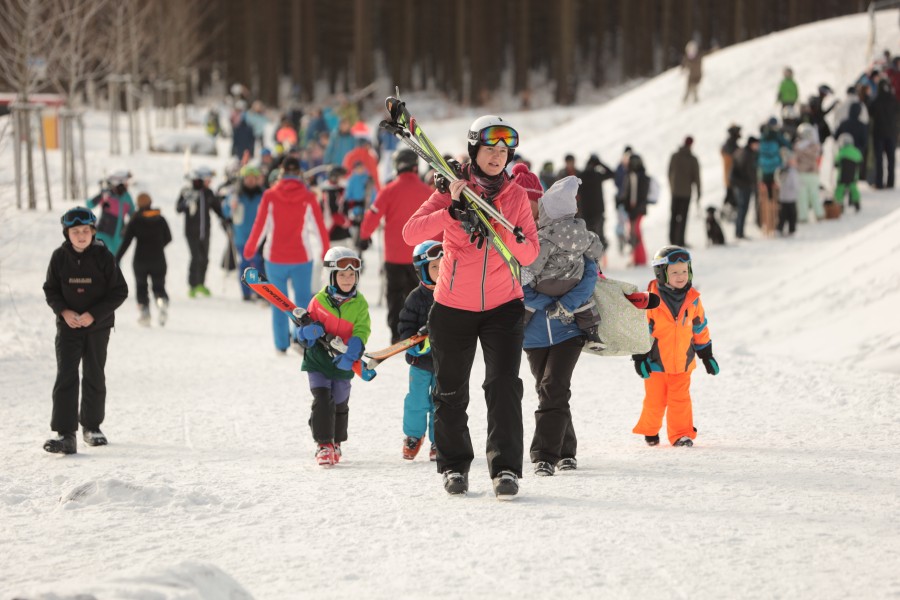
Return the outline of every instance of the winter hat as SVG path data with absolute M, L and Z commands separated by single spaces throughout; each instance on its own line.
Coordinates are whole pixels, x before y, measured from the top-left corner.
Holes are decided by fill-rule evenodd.
M 842 132 L 838 138 L 838 144 L 840 148 L 842 148 L 854 145 L 854 140 L 852 134 L 846 132 Z
M 554 183 L 544 194 L 539 201 L 540 206 L 544 214 L 550 221 L 574 215 L 577 210 L 577 201 L 576 197 L 581 181 L 577 176 L 567 176 Z
M 687 136 L 684 141 L 684 146 L 689 148 L 692 146 L 693 142 L 694 141 L 692 136 Z
M 748 147 L 754 143 L 759 143 L 759 139 L 753 136 L 749 136 L 747 141 L 747 145 Z
M 299 173 L 301 170 L 300 161 L 295 157 L 291 156 L 287 156 L 283 161 L 281 166 L 284 172 L 289 173 Z
M 136 202 L 137 206 L 142 209 L 144 208 L 148 208 L 151 206 L 152 200 L 149 194 L 143 192 L 137 195 Z
M 529 200 L 536 201 L 540 199 L 544 192 L 539 179 L 537 175 L 533 174 L 524 163 L 517 163 L 512 169 L 514 180 L 520 187 L 524 188 L 528 195 Z

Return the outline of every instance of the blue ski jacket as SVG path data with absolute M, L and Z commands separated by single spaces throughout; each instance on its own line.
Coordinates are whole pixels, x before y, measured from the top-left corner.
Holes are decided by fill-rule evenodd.
M 591 298 L 598 278 L 597 263 L 585 258 L 584 274 L 581 281 L 571 290 L 561 297 L 557 298 L 536 292 L 531 285 L 523 286 L 525 306 L 529 309 L 534 309 L 533 315 L 525 326 L 524 348 L 542 348 L 552 346 L 572 338 L 585 335 L 583 331 L 574 323 L 566 324 L 557 319 L 548 319 L 546 310 L 552 307 L 558 300 L 566 310 L 573 311 Z

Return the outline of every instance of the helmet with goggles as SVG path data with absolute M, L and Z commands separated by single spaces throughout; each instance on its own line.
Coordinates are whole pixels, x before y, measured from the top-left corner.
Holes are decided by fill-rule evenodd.
M 83 225 L 88 225 L 94 228 L 96 227 L 97 219 L 94 213 L 86 207 L 75 207 L 66 211 L 61 218 L 62 231 L 65 238 L 68 238 L 68 229 L 72 227 Z
M 327 278 L 328 285 L 336 290 L 339 290 L 337 283 L 337 272 L 342 271 L 351 270 L 357 274 L 357 284 L 359 280 L 359 273 L 362 268 L 362 261 L 357 253 L 353 250 L 349 248 L 341 246 L 333 246 L 326 252 L 323 262 L 323 271 Z
M 501 144 L 508 148 L 507 159 L 507 165 L 512 161 L 519 143 L 519 133 L 501 117 L 493 115 L 486 115 L 476 119 L 470 126 L 467 137 L 469 155 L 474 163 L 479 146 L 495 146 Z
M 668 283 L 667 266 L 680 263 L 687 263 L 688 271 L 688 282 L 692 281 L 692 275 L 691 256 L 688 250 L 680 246 L 668 245 L 660 249 L 655 255 L 652 260 L 652 265 L 656 279 L 660 285 Z
M 444 256 L 443 246 L 441 242 L 433 240 L 427 240 L 417 245 L 416 245 L 413 251 L 413 264 L 416 268 L 417 276 L 424 285 L 433 287 L 437 283 L 430 278 L 428 272 L 428 264 Z

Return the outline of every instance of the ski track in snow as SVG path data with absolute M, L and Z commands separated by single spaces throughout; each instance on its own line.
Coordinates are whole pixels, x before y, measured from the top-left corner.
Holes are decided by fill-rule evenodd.
M 894 316 L 900 295 L 900 192 L 864 192 L 862 213 L 800 229 L 796 239 L 759 241 L 706 250 L 699 220 L 689 222 L 689 240 L 722 374 L 714 379 L 698 369 L 691 385 L 698 436 L 695 448 L 648 447 L 630 431 L 639 416 L 644 389 L 627 358 L 582 357 L 573 382 L 573 416 L 579 439 L 578 471 L 537 479 L 527 467 L 518 499 L 500 504 L 493 497 L 484 459 L 485 410 L 479 387 L 485 371 L 478 357 L 471 379 L 470 427 L 476 452 L 467 498 L 448 498 L 426 454 L 413 462 L 400 460 L 402 405 L 408 368 L 400 356 L 382 363 L 374 382 L 353 381 L 349 439 L 341 464 L 327 471 L 315 466 L 308 426 L 309 392 L 297 355 L 276 356 L 271 339 L 269 310 L 240 302 L 235 277 L 217 270 L 225 236 L 214 230 L 208 281 L 214 297 L 189 301 L 185 278 L 188 252 L 174 207 L 184 158 L 148 155 L 134 160 L 106 157 L 105 119 L 94 114 L 88 141 L 94 164 L 131 168 L 163 209 L 176 239 L 167 250 L 171 315 L 167 327 L 138 327 L 133 296 L 119 309 L 108 360 L 107 448 L 85 447 L 71 457 L 49 456 L 40 449 L 49 421 L 54 373 L 53 322 L 41 290 L 47 260 L 59 240 L 58 211 L 16 212 L 10 171 L 0 172 L 0 210 L 6 222 L 0 247 L 0 389 L 4 389 L 0 481 L 0 598 L 70 598 L 85 592 L 100 598 L 304 598 L 322 595 L 358 597 L 631 597 L 900 598 L 900 472 L 896 442 L 899 432 L 900 329 Z M 705 197 L 720 197 L 718 145 L 736 111 L 764 119 L 786 55 L 808 92 L 828 68 L 852 74 L 859 67 L 841 47 L 861 47 L 866 33 L 863 17 L 849 17 L 770 36 L 709 56 L 698 107 L 671 108 L 683 89 L 682 76 L 669 72 L 571 122 L 567 140 L 547 131 L 540 152 L 557 160 L 583 137 L 603 131 L 603 158 L 612 163 L 626 142 L 637 142 L 658 177 L 687 126 L 693 126 L 704 174 Z M 368 269 L 360 286 L 372 306 L 372 349 L 388 344 L 384 307 L 377 307 L 377 269 Z M 648 252 L 664 242 L 668 216 L 667 193 L 647 219 Z M 537 396 L 523 355 L 525 447 L 529 445 Z M 650 269 L 628 270 L 613 249 L 608 276 L 646 284 Z M 879 14 L 879 35 L 896 49 L 896 10 Z M 741 90 L 760 87 L 764 100 L 712 96 L 711 88 Z M 434 126 L 437 146 L 466 125 L 448 121 Z M 641 114 L 686 121 L 648 127 Z M 122 267 L 132 286 L 130 256 Z M 828 39 L 827 47 L 807 47 L 814 40 Z

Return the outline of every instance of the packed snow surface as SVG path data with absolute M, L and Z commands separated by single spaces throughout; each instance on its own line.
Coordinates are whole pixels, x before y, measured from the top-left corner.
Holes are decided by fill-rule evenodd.
M 341 464 L 330 471 L 316 467 L 307 423 L 310 395 L 296 355 L 276 356 L 271 339 L 269 310 L 241 302 L 235 276 L 217 270 L 226 237 L 215 230 L 208 282 L 213 298 L 188 300 L 186 278 L 188 251 L 174 206 L 185 165 L 181 156 L 108 157 L 104 115 L 92 115 L 88 141 L 92 181 L 118 168 L 128 168 L 168 216 L 175 240 L 168 249 L 171 319 L 165 327 L 140 328 L 133 296 L 118 312 L 107 365 L 107 447 L 80 449 L 68 458 L 45 454 L 55 368 L 53 319 L 40 290 L 50 255 L 61 240 L 57 216 L 73 202 L 57 200 L 51 212 L 16 210 L 11 168 L 0 169 L 0 388 L 3 392 L 0 440 L 0 598 L 136 598 L 140 599 L 370 597 L 897 598 L 900 594 L 900 415 L 900 318 L 900 192 L 863 190 L 863 211 L 834 221 L 801 226 L 794 239 L 765 240 L 750 226 L 751 242 L 706 249 L 700 218 L 692 213 L 688 234 L 721 374 L 713 379 L 699 369 L 693 379 L 694 416 L 699 432 L 695 448 L 648 447 L 631 430 L 640 412 L 643 388 L 628 359 L 583 355 L 574 377 L 571 403 L 579 444 L 577 471 L 536 479 L 527 467 L 519 498 L 502 504 L 493 498 L 483 456 L 476 452 L 468 497 L 448 498 L 428 457 L 401 461 L 401 418 L 408 370 L 401 356 L 384 362 L 374 382 L 353 382 L 349 437 Z M 522 134 L 522 150 L 536 165 L 573 151 L 581 165 L 592 151 L 612 165 L 626 144 L 634 146 L 663 184 L 663 197 L 648 216 L 645 234 L 649 252 L 667 242 L 668 198 L 664 176 L 668 158 L 687 133 L 693 135 L 703 171 L 704 203 L 719 205 L 722 195 L 719 147 L 732 120 L 749 133 L 771 113 L 782 66 L 792 65 L 804 97 L 822 82 L 841 92 L 864 66 L 867 18 L 855 16 L 804 26 L 720 51 L 706 58 L 699 105 L 681 106 L 684 76 L 674 69 L 600 106 L 509 115 Z M 371 301 L 374 328 L 370 349 L 388 344 L 376 267 L 364 274 L 361 290 Z M 422 123 L 439 147 L 460 151 L 469 117 Z M 469 421 L 476 450 L 484 445 L 483 365 L 475 360 Z M 645 285 L 652 275 L 648 268 L 631 269 L 613 248 L 607 275 Z M 525 443 L 528 448 L 536 403 L 532 378 L 523 356 Z M 897 11 L 878 14 L 879 45 L 897 52 Z M 221 159 L 194 156 L 191 162 L 222 169 Z M 607 232 L 613 236 L 609 186 Z M 132 285 L 130 257 L 122 267 Z M 7 142 L 2 164 L 13 164 Z

